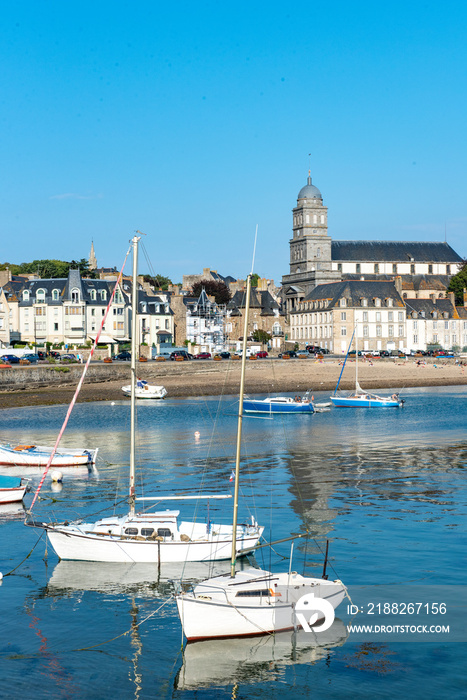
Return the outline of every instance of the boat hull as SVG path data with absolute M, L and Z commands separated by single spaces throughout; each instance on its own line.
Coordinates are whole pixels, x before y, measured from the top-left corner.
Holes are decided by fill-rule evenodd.
M 244 399 L 243 407 L 244 412 L 267 413 L 285 413 L 290 414 L 299 413 L 314 414 L 314 408 L 312 403 L 296 402 L 292 402 L 288 403 L 284 402 L 275 402 L 272 400 L 258 400 Z
M 399 400 L 379 398 L 374 398 L 366 399 L 368 398 L 336 397 L 331 397 L 331 400 L 334 406 L 339 407 L 350 407 L 373 408 L 398 408 L 401 404 Z
M 22 501 L 27 488 L 27 485 L 13 488 L 0 488 L 0 504 L 4 505 L 5 504 L 20 502 Z
M 339 582 L 326 582 L 326 591 L 320 585 L 293 587 L 289 590 L 290 597 L 286 603 L 278 599 L 267 599 L 261 604 L 233 604 L 227 601 L 223 602 L 196 597 L 190 593 L 176 596 L 178 611 L 186 639 L 191 642 L 214 638 L 223 639 L 234 637 L 254 637 L 293 629 L 301 627 L 295 613 L 295 606 L 299 598 L 311 592 L 315 595 L 328 601 L 335 610 L 345 596 L 345 587 Z M 317 621 L 323 619 L 322 614 Z
M 231 558 L 232 539 L 212 539 L 208 541 L 193 541 L 189 542 L 177 541 L 162 542 L 158 541 L 123 539 L 119 537 L 108 537 L 82 532 L 77 528 L 63 527 L 57 527 L 41 524 L 45 527 L 50 542 L 59 558 L 65 560 L 74 560 L 125 563 L 164 563 L 213 561 Z M 258 542 L 260 537 L 260 533 L 251 536 L 239 537 L 237 541 L 237 551 L 251 550 Z
M 23 467 L 46 467 L 53 449 L 49 447 L 33 446 L 28 448 L 20 449 L 5 445 L 0 445 L 0 466 Z M 71 450 L 66 451 L 62 450 L 55 453 L 51 465 L 53 467 L 63 467 L 86 466 L 90 467 L 95 463 L 98 451 L 98 449 L 90 450 Z

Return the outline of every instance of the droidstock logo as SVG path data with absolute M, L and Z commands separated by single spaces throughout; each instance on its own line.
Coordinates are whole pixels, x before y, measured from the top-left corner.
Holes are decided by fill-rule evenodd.
M 333 606 L 326 600 L 315 596 L 314 593 L 308 593 L 300 598 L 297 602 L 295 608 L 295 615 L 297 620 L 305 632 L 321 632 L 329 629 L 334 621 L 335 615 Z M 315 625 L 316 621 L 324 616 L 323 624 Z M 313 624 L 313 630 L 310 628 Z

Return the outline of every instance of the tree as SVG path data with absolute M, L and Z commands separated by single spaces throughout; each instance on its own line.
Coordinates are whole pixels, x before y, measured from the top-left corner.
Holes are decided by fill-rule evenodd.
M 209 280 L 202 280 L 193 284 L 191 291 L 191 296 L 199 297 L 203 289 L 204 289 L 207 295 L 214 297 L 217 304 L 227 304 L 231 298 L 231 294 L 229 289 L 225 283 L 221 281 Z
M 155 276 L 148 275 L 144 275 L 143 279 L 150 284 L 153 288 L 158 289 L 162 289 L 163 291 L 167 291 L 169 285 L 172 285 L 172 282 L 170 278 L 157 273 Z
M 251 286 L 253 287 L 257 287 L 258 285 L 258 281 L 260 278 L 259 274 L 255 273 L 251 275 Z
M 457 305 L 463 305 L 463 292 L 464 288 L 467 288 L 467 261 L 464 261 L 463 265 L 460 271 L 455 275 L 451 279 L 448 287 L 448 291 L 454 292 Z
M 253 341 L 259 342 L 263 344 L 264 344 L 268 343 L 271 339 L 272 338 L 271 334 L 264 330 L 260 329 L 255 329 L 252 334 L 252 337 Z

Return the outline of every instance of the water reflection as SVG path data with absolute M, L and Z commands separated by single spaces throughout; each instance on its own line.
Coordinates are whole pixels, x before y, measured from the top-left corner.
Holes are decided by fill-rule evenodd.
M 332 626 L 326 631 L 319 633 L 307 633 L 302 630 L 278 633 L 261 637 L 202 641 L 185 645 L 183 662 L 175 681 L 175 689 L 186 690 L 233 684 L 244 685 L 283 680 L 285 667 L 300 664 L 314 664 L 320 661 L 330 659 L 333 648 L 343 646 L 348 638 L 346 626 L 340 619 L 336 618 Z

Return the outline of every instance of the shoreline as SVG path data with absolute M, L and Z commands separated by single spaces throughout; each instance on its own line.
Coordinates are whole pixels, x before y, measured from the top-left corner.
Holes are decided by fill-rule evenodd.
M 149 363 L 137 367 L 138 374 L 150 383 L 162 384 L 167 388 L 168 398 L 185 398 L 203 396 L 238 395 L 240 379 L 240 362 L 183 362 Z M 294 360 L 259 360 L 247 363 L 246 384 L 246 394 L 303 393 L 308 390 L 332 392 L 335 388 L 343 363 L 338 360 L 319 361 L 310 359 Z M 360 384 L 368 391 L 379 389 L 400 389 L 421 387 L 463 385 L 467 383 L 466 367 L 450 362 L 438 363 L 434 362 L 418 365 L 411 359 L 392 361 L 378 360 L 367 362 L 358 361 L 358 376 Z M 49 384 L 32 387 L 26 383 L 20 387 L 14 385 L 10 390 L 3 387 L 0 393 L 0 409 L 18 408 L 32 406 L 70 404 L 78 382 L 71 379 L 55 385 Z M 108 367 L 99 380 L 99 372 L 90 381 L 86 380 L 77 399 L 79 403 L 120 400 L 124 398 L 121 388 L 124 383 L 128 383 L 129 366 L 115 365 L 115 378 L 109 378 Z M 346 363 L 339 388 L 347 392 L 355 387 L 355 360 Z M 83 367 L 77 366 L 73 377 L 80 376 Z

